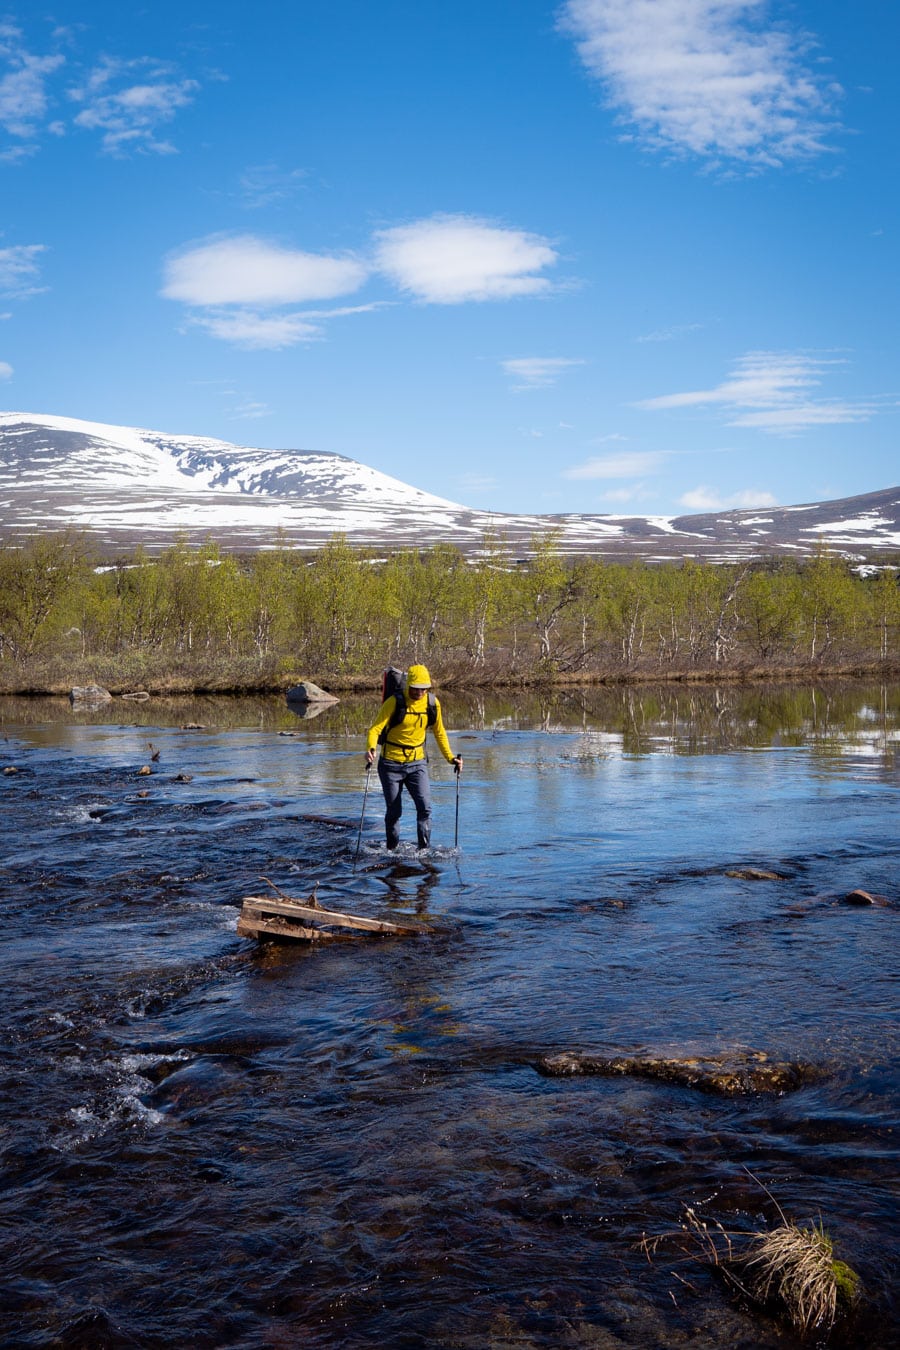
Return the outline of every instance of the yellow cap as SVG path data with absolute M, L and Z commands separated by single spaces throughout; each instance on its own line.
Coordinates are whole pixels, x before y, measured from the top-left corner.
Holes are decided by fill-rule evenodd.
M 408 669 L 407 682 L 409 688 L 431 688 L 431 678 L 428 670 L 424 665 L 414 664 Z

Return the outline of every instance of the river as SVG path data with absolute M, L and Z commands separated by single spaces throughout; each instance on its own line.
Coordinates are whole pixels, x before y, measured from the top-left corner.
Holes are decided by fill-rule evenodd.
M 858 1312 L 832 1343 L 886 1350 L 900 1341 L 898 1158 L 900 1111 L 898 996 L 900 687 L 862 684 L 812 688 L 574 690 L 547 696 L 446 696 L 444 716 L 465 765 L 461 780 L 433 756 L 434 847 L 419 857 L 409 805 L 398 855 L 384 852 L 375 776 L 354 866 L 364 787 L 362 735 L 373 704 L 353 698 L 304 720 L 279 699 L 154 700 L 79 714 L 59 699 L 0 699 L 0 775 L 3 1017 L 0 1149 L 0 1345 L 7 1347 L 193 1347 L 547 1347 L 789 1347 L 801 1344 L 766 1314 L 735 1302 L 712 1269 L 641 1251 L 641 1237 L 678 1228 L 687 1205 L 739 1235 L 789 1218 L 821 1221 L 867 1291 Z M 722 1094 L 632 1075 L 553 1078 L 539 1071 L 543 1057 L 570 1050 L 608 1056 L 754 1053 L 815 1066 L 819 1079 L 790 1092 Z M 257 944 L 234 933 L 241 898 L 271 888 L 368 915 L 415 915 L 431 927 L 422 937 L 309 946 Z M 857 908 L 844 901 L 859 886 L 885 902 Z

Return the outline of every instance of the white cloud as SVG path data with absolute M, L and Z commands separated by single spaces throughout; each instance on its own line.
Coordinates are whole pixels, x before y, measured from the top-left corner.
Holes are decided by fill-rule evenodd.
M 65 91 L 69 101 L 81 106 L 74 118 L 74 125 L 101 132 L 104 150 L 120 155 L 133 150 L 174 153 L 175 147 L 158 133 L 191 101 L 199 87 L 197 80 L 183 77 L 172 67 L 148 57 L 124 60 L 105 57 L 87 69 L 87 73 L 70 75 L 70 87 Z M 0 24 L 0 127 L 15 141 L 0 152 L 0 160 L 13 163 L 37 152 L 40 135 L 64 136 L 68 122 L 58 116 L 49 122 L 50 110 L 63 92 L 57 75 L 68 62 L 62 54 L 34 55 L 24 45 L 21 32 L 12 24 Z M 59 42 L 76 43 L 74 30 L 57 29 L 52 36 Z
M 8 69 L 0 80 L 0 125 L 12 136 L 25 140 L 34 136 L 47 111 L 49 101 L 46 86 L 49 77 L 65 63 L 61 55 L 36 56 L 27 51 L 22 44 L 20 31 L 11 24 L 3 24 L 0 28 L 0 58 L 6 62 Z M 24 147 L 17 147 L 20 154 L 30 152 Z
M 570 479 L 608 479 L 637 477 L 658 471 L 666 456 L 661 452 L 624 452 L 619 454 L 591 458 L 581 465 L 571 467 L 563 471 L 563 476 Z
M 321 335 L 321 328 L 308 322 L 300 316 L 289 314 L 261 314 L 245 310 L 215 311 L 192 315 L 189 321 L 194 325 L 202 328 L 211 336 L 248 350 L 278 350 L 314 339 Z
M 817 425 L 854 423 L 868 420 L 876 410 L 874 401 L 850 402 L 809 397 L 821 385 L 823 376 L 829 370 L 846 364 L 843 358 L 802 353 L 784 353 L 760 351 L 749 353 L 738 359 L 728 379 L 713 388 L 665 395 L 640 402 L 637 407 L 654 410 L 721 405 L 732 412 L 728 425 L 757 428 L 774 433 L 789 435 Z
M 319 336 L 321 328 L 308 320 L 367 312 L 395 302 L 381 300 L 359 305 L 278 314 L 285 306 L 338 297 L 359 289 L 375 268 L 420 299 L 446 304 L 540 292 L 550 286 L 546 279 L 530 274 L 556 259 L 555 251 L 536 237 L 469 218 L 441 216 L 377 234 L 374 263 L 356 257 L 314 254 L 277 245 L 251 234 L 219 236 L 175 250 L 163 263 L 162 296 L 191 306 L 189 321 L 215 336 L 242 346 L 278 348 Z M 567 358 L 533 359 L 504 363 L 508 373 L 519 376 L 522 388 L 548 384 L 565 368 L 582 362 Z
M 341 317 L 363 313 L 374 312 L 393 305 L 393 301 L 374 301 L 368 303 L 350 306 L 331 307 L 326 309 L 304 309 L 303 318 L 328 318 Z
M 857 423 L 869 420 L 876 410 L 874 404 L 853 403 L 832 400 L 819 403 L 804 403 L 739 414 L 732 419 L 729 425 L 741 427 L 752 427 L 776 433 L 785 434 L 800 432 L 814 426 Z
M 728 509 L 749 509 L 763 507 L 774 507 L 778 505 L 777 499 L 770 492 L 753 489 L 744 489 L 729 495 L 724 495 L 704 485 L 699 486 L 679 497 L 679 503 L 692 511 L 701 512 Z
M 0 379 L 6 380 L 11 378 L 13 374 L 13 367 L 7 362 L 0 361 Z
M 366 278 L 366 268 L 354 258 L 314 254 L 281 247 L 251 235 L 214 238 L 172 254 L 165 262 L 163 296 L 196 306 L 247 305 L 274 307 L 330 298 L 357 290 Z
M 198 83 L 193 79 L 179 78 L 170 66 L 145 58 L 123 61 L 106 58 L 89 73 L 84 83 L 69 90 L 69 98 L 85 106 L 74 118 L 76 125 L 101 132 L 103 148 L 114 155 L 133 150 L 174 153 L 174 145 L 157 137 L 160 128 L 174 119 L 177 112 L 192 102 Z
M 759 166 L 773 166 L 823 153 L 832 103 L 839 90 L 825 84 L 807 62 L 809 37 L 767 20 L 768 0 L 565 0 L 560 25 L 575 36 L 582 61 L 590 73 L 604 83 L 609 102 L 651 147 Z
M 538 295 L 550 290 L 550 280 L 536 274 L 557 261 L 558 255 L 546 239 L 523 231 L 499 226 L 477 217 L 462 215 L 439 215 L 381 231 L 376 235 L 376 268 L 390 278 L 401 290 L 427 303 L 454 304 L 466 301 L 504 300 L 526 295 Z
M 45 245 L 20 245 L 0 249 L 0 293 L 10 297 L 23 298 L 39 293 L 45 289 L 34 284 L 39 276 L 38 256 L 45 251 Z
M 501 362 L 502 369 L 517 382 L 512 387 L 517 391 L 546 387 L 553 385 L 561 374 L 569 368 L 585 364 L 584 360 L 573 358 L 546 358 L 535 357 L 509 359 Z

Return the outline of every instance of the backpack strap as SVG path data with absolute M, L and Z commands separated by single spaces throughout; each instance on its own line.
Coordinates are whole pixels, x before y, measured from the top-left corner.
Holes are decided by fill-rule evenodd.
M 395 700 L 395 709 L 389 719 L 387 724 L 380 734 L 378 743 L 384 745 L 387 741 L 389 731 L 402 723 L 407 713 L 407 705 L 404 692 L 398 690 L 393 696 Z M 435 695 L 429 689 L 427 697 L 426 727 L 434 727 L 437 717 L 437 705 Z
M 382 730 L 378 738 L 378 744 L 382 746 L 386 743 L 389 731 L 402 722 L 406 714 L 406 701 L 403 692 L 398 689 L 392 696 L 395 701 L 395 708 L 389 719 L 387 724 Z

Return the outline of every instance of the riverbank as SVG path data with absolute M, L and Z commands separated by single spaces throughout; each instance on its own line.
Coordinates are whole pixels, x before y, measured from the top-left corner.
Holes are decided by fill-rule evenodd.
M 0 695 L 31 697 L 67 696 L 72 688 L 97 684 L 116 697 L 142 691 L 154 697 L 224 695 L 238 696 L 282 694 L 300 681 L 310 681 L 336 695 L 370 694 L 381 689 L 381 670 L 354 674 L 338 670 L 280 670 L 275 663 L 225 660 L 154 663 L 139 653 L 135 658 L 89 658 L 61 661 L 36 661 L 17 666 L 0 664 Z M 626 669 L 583 669 L 563 671 L 546 666 L 514 672 L 444 663 L 432 667 L 435 684 L 443 690 L 504 691 L 602 686 L 681 685 L 750 685 L 766 683 L 810 683 L 841 680 L 892 680 L 900 677 L 900 660 L 860 660 L 855 661 L 672 667 L 647 664 Z

